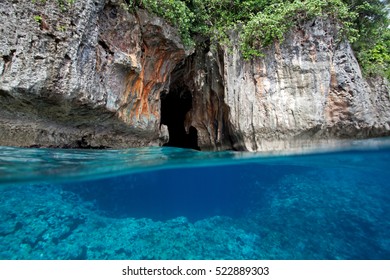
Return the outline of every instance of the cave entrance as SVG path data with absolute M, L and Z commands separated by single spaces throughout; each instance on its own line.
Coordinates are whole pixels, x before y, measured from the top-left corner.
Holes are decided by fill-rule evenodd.
M 196 128 L 190 127 L 188 135 L 186 132 L 184 124 L 186 115 L 192 108 L 192 96 L 190 91 L 186 88 L 180 88 L 182 87 L 171 90 L 169 93 L 162 93 L 161 98 L 161 124 L 168 126 L 169 136 L 169 142 L 163 146 L 166 146 L 195 149 L 200 150 L 197 141 L 198 137 Z

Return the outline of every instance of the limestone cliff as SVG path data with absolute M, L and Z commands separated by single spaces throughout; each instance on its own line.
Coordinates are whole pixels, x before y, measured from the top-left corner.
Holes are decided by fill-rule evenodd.
M 379 79 L 370 85 L 364 80 L 350 45 L 344 41 L 339 41 L 336 26 L 329 21 L 318 19 L 309 22 L 291 31 L 282 44 L 277 44 L 265 51 L 265 57 L 248 62 L 243 61 L 236 46 L 231 54 L 225 50 L 224 55 L 225 101 L 230 109 L 229 119 L 233 130 L 242 140 L 241 144 L 248 150 L 263 150 L 288 148 L 324 139 L 359 138 L 388 135 L 390 130 L 390 110 L 389 88 L 387 82 Z
M 326 139 L 371 137 L 390 134 L 390 99 L 388 82 L 380 78 L 366 81 L 362 78 L 359 66 L 348 43 L 338 40 L 337 27 L 329 21 L 317 19 L 295 28 L 286 37 L 285 41 L 264 50 L 265 57 L 247 61 L 243 60 L 238 49 L 237 36 L 232 34 L 232 47 L 209 48 L 207 41 L 193 52 L 186 51 L 175 29 L 161 19 L 139 10 L 132 14 L 125 10 L 121 0 L 94 0 L 76 1 L 72 6 L 60 7 L 56 1 L 42 1 L 4 0 L 0 3 L 0 78 L 0 145 L 68 147 L 131 147 L 168 144 L 175 146 L 217 150 L 221 149 L 266 150 L 290 148 Z
M 170 73 L 185 56 L 185 52 L 175 29 L 159 18 L 149 15 L 142 10 L 132 15 L 120 6 L 121 1 L 89 0 L 77 1 L 71 6 L 60 7 L 56 1 L 17 1 L 5 0 L 0 3 L 1 38 L 0 47 L 0 145 L 71 147 L 126 147 L 159 144 L 159 137 L 167 133 L 166 129 L 160 132 L 160 93 L 168 84 Z
M 283 43 L 276 43 L 271 47 L 264 51 L 264 57 L 246 61 L 242 57 L 238 48 L 237 35 L 232 33 L 231 39 L 233 46 L 220 50 L 208 51 L 196 61 L 207 61 L 204 66 L 199 67 L 190 60 L 189 64 L 195 64 L 190 80 L 193 85 L 194 99 L 193 114 L 188 118 L 193 126 L 198 130 L 200 135 L 209 135 L 208 142 L 199 137 L 201 144 L 215 148 L 229 141 L 234 149 L 254 151 L 278 150 L 302 147 L 338 139 L 376 137 L 390 134 L 390 95 L 388 82 L 380 77 L 366 81 L 363 77 L 350 45 L 346 42 L 339 39 L 337 26 L 328 20 L 316 19 L 294 29 L 287 35 Z

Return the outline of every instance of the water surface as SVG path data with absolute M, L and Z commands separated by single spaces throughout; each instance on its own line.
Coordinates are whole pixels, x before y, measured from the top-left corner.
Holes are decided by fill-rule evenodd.
M 164 147 L 120 150 L 69 150 L 0 148 L 0 259 L 390 259 L 390 140 L 384 139 L 353 141 L 334 150 L 312 150 L 304 154 L 287 154 L 283 155 L 228 152 L 213 153 Z

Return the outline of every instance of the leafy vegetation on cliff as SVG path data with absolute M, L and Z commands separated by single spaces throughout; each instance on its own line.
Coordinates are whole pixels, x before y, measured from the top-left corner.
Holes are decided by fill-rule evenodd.
M 350 10 L 354 11 L 357 15 L 353 23 L 358 35 L 352 46 L 355 51 L 360 64 L 362 67 L 366 75 L 380 75 L 385 76 L 390 80 L 390 28 L 389 30 L 390 22 L 389 15 L 390 17 L 390 9 L 388 0 L 342 0 L 348 4 Z
M 229 45 L 229 32 L 238 31 L 240 35 L 240 44 L 243 55 L 247 59 L 261 55 L 261 49 L 270 45 L 276 40 L 282 41 L 286 32 L 295 25 L 316 17 L 330 18 L 339 23 L 341 36 L 348 38 L 353 45 L 360 63 L 364 71 L 368 75 L 380 74 L 390 77 L 389 68 L 390 61 L 389 32 L 388 0 L 250 0 L 126 0 L 127 4 L 133 9 L 140 7 L 165 18 L 179 28 L 184 42 L 188 45 L 194 44 L 193 37 L 199 34 L 209 37 L 215 42 Z

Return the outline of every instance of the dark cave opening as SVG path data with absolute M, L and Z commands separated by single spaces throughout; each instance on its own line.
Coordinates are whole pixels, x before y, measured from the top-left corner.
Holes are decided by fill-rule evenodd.
M 169 136 L 169 142 L 164 145 L 165 146 L 184 148 L 188 148 L 193 149 L 200 150 L 197 141 L 198 137 L 196 128 L 191 126 L 188 135 L 184 126 L 186 115 L 192 108 L 192 96 L 190 91 L 186 88 L 181 87 L 172 90 L 168 93 L 162 94 L 161 97 L 161 124 L 168 126 Z

